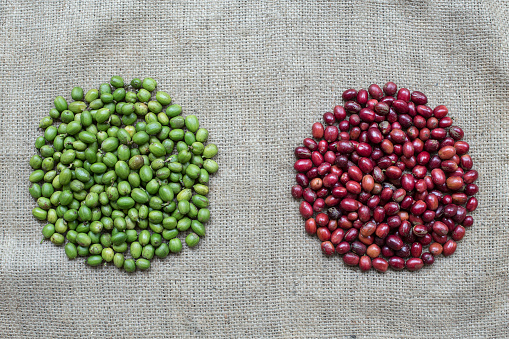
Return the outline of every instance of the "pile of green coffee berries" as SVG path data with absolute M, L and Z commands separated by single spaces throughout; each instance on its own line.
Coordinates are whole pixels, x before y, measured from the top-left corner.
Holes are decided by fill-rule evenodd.
M 30 158 L 30 165 L 34 169 L 29 178 L 31 185 L 29 192 L 38 202 L 32 213 L 37 219 L 48 222 L 42 229 L 42 235 L 56 245 L 63 245 L 68 258 L 87 257 L 88 266 L 97 266 L 105 262 L 113 262 L 115 266 L 129 272 L 150 268 L 150 260 L 155 256 L 162 258 L 181 251 L 182 243 L 178 234 L 186 232 L 185 241 L 188 247 L 194 247 L 205 234 L 204 224 L 210 219 L 207 199 L 209 175 L 218 172 L 218 164 L 212 158 L 219 152 L 215 144 L 206 144 L 208 131 L 200 126 L 195 115 L 181 116 L 181 105 L 171 104 L 171 98 L 167 93 L 159 91 L 152 97 L 157 84 L 153 78 L 133 79 L 127 87 L 121 77 L 113 76 L 110 81 L 84 94 L 83 88 L 75 87 L 71 93 L 72 102 L 68 103 L 64 97 L 58 95 L 48 115 L 41 120 L 39 127 L 44 130 L 44 135 L 36 139 L 35 146 L 39 153 Z

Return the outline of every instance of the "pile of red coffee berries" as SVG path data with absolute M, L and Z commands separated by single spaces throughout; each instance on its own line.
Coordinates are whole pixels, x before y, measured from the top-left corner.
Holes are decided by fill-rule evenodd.
M 427 97 L 423 93 L 402 88 L 398 90 L 396 83 L 388 82 L 382 89 L 375 83 L 362 90 L 349 89 L 343 92 L 344 106 L 335 106 L 333 112 L 323 114 L 324 125 L 316 121 L 312 127 L 312 138 L 303 139 L 303 146 L 295 149 L 297 160 L 294 165 L 297 183 L 291 190 L 294 198 L 303 198 L 299 210 L 305 220 L 305 231 L 312 235 L 316 234 L 322 242 L 321 247 L 325 255 L 342 254 L 345 264 L 360 267 L 364 272 L 373 268 L 384 273 L 389 266 L 396 270 L 407 269 L 413 272 L 433 263 L 440 253 L 447 257 L 455 252 L 458 241 L 464 237 L 466 228 L 473 225 L 473 217 L 466 214 L 477 209 L 478 201 L 474 196 L 478 191 L 478 186 L 474 183 L 479 176 L 468 153 L 470 145 L 463 140 L 464 132 L 460 127 L 454 126 L 445 106 L 429 107 Z

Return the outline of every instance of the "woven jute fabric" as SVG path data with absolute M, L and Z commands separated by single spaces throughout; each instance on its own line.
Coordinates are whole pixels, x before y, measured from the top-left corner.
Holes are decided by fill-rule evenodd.
M 142 0 L 62 1 L 0 1 L 0 337 L 43 338 L 214 337 L 457 338 L 509 338 L 509 113 L 509 6 L 507 1 L 442 0 L 290 1 L 146 1 Z M 30 215 L 35 202 L 28 193 L 29 159 L 34 152 L 39 120 L 47 114 L 56 95 L 69 97 L 72 87 L 97 88 L 115 74 L 127 79 L 150 76 L 184 108 L 184 114 L 195 114 L 210 133 L 210 141 L 219 145 L 219 172 L 210 180 L 212 217 L 207 226 L 207 234 L 196 248 L 153 262 L 150 270 L 128 274 L 111 266 L 96 268 L 87 267 L 82 259 L 68 260 L 63 250 L 47 241 L 40 245 L 42 224 Z M 450 258 L 439 257 L 433 266 L 417 272 L 364 273 L 345 266 L 339 256 L 324 257 L 318 239 L 306 235 L 297 202 L 289 194 L 295 178 L 293 149 L 311 134 L 311 125 L 341 100 L 342 90 L 389 82 L 428 94 L 430 105 L 446 104 L 455 123 L 463 128 L 479 175 L 479 207 L 474 214 L 475 222 Z

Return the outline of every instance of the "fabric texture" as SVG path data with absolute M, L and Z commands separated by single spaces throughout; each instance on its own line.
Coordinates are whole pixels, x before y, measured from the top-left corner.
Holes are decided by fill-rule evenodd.
M 290 1 L 151 1 L 147 0 L 59 1 L 1 1 L 0 6 L 0 299 L 0 337 L 114 337 L 326 337 L 353 338 L 509 338 L 509 114 L 509 6 L 507 1 L 442 0 Z M 184 108 L 184 114 L 195 114 L 219 148 L 219 171 L 210 181 L 211 220 L 207 225 L 207 234 L 196 248 L 152 262 L 151 270 L 128 275 L 112 266 L 88 268 L 81 259 L 67 260 L 63 250 L 47 241 L 40 245 L 42 224 L 30 215 L 35 202 L 28 193 L 29 159 L 34 152 L 39 120 L 47 114 L 56 95 L 69 97 L 72 87 L 97 88 L 115 74 L 127 79 L 150 76 Z M 308 236 L 290 190 L 295 178 L 293 149 L 311 134 L 311 123 L 321 120 L 322 114 L 341 102 L 341 92 L 348 88 L 366 88 L 372 83 L 383 85 L 387 81 L 428 94 L 430 105 L 447 104 L 455 123 L 463 128 L 479 177 L 479 208 L 473 214 L 475 221 L 451 258 L 438 258 L 433 266 L 417 272 L 364 273 L 345 266 L 339 256 L 322 256 L 318 239 Z

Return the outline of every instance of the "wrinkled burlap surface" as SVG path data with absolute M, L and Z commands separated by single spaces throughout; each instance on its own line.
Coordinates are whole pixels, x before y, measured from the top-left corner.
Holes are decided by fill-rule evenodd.
M 509 336 L 508 230 L 509 206 L 509 88 L 509 7 L 507 1 L 307 1 L 283 3 L 279 1 L 170 1 L 2 1 L 0 10 L 0 337 L 216 337 L 463 338 L 501 338 Z M 38 121 L 49 112 L 54 97 L 62 94 L 69 98 L 71 88 L 79 84 L 87 91 L 117 74 L 127 78 L 152 76 L 188 113 L 196 114 L 219 148 L 220 172 L 210 180 L 212 220 L 207 225 L 207 234 L 197 248 L 153 262 L 151 270 L 128 275 L 110 265 L 105 268 L 90 268 L 80 259 L 68 261 L 62 249 L 47 242 L 40 244 L 42 224 L 30 215 L 35 203 L 28 193 L 29 157 L 35 152 L 34 141 L 40 133 Z M 343 89 L 365 87 L 374 82 L 383 85 L 387 80 L 427 94 L 431 105 L 447 104 L 456 124 L 462 126 L 480 177 L 480 205 L 474 215 L 475 221 L 451 258 L 439 258 L 433 266 L 417 272 L 363 273 L 345 266 L 339 256 L 323 257 L 318 240 L 305 234 L 297 203 L 289 193 L 294 182 L 293 151 L 310 132 L 312 124 L 339 102 Z

